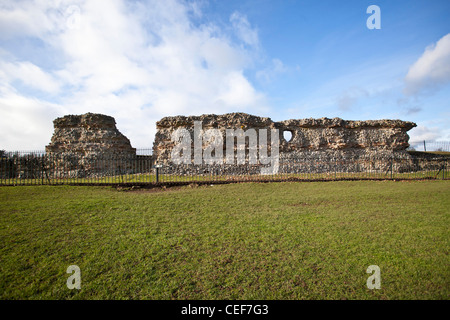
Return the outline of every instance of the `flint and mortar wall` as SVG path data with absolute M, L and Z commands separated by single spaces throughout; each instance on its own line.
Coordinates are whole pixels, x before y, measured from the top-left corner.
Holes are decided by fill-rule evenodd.
M 269 118 L 255 116 L 243 113 L 232 113 L 222 115 L 182 116 L 166 117 L 157 122 L 157 131 L 153 147 L 153 155 L 156 163 L 163 165 L 164 172 L 183 175 L 200 174 L 259 174 L 263 165 L 233 165 L 223 164 L 214 165 L 174 164 L 171 158 L 172 149 L 178 142 L 172 140 L 172 135 L 177 129 L 184 128 L 190 132 L 192 141 L 194 141 L 194 121 L 201 121 L 203 131 L 210 129 L 219 129 L 223 139 L 224 157 L 226 153 L 226 129 L 255 129 L 257 133 L 262 129 L 267 129 L 268 135 L 268 148 L 270 152 L 270 129 L 279 129 L 279 142 L 280 163 L 278 173 L 349 171 L 353 172 L 369 170 L 382 171 L 386 165 L 386 161 L 393 157 L 407 159 L 413 159 L 405 150 L 409 145 L 407 131 L 416 126 L 416 123 L 396 120 L 345 121 L 339 118 L 303 119 L 274 122 Z M 289 142 L 284 139 L 284 131 L 289 131 L 293 135 Z M 202 146 L 204 150 L 209 144 L 204 141 Z M 354 160 L 360 160 L 357 165 Z M 192 142 L 192 155 L 194 146 Z
M 129 139 L 122 134 L 116 127 L 116 123 L 114 118 L 110 116 L 99 114 L 88 113 L 81 115 L 69 115 L 53 120 L 55 130 L 50 143 L 46 148 L 46 154 L 51 167 L 56 171 L 50 174 L 63 177 L 83 177 L 109 174 L 132 173 L 133 169 L 129 160 L 136 160 L 136 149 L 131 146 Z
M 223 174 L 232 175 L 261 174 L 261 167 L 270 167 L 261 163 L 238 165 L 225 163 L 226 147 L 226 129 L 241 129 L 246 131 L 253 128 L 258 135 L 261 129 L 267 129 L 269 155 L 271 151 L 271 129 L 278 129 L 279 149 L 278 173 L 317 172 L 328 172 L 384 171 L 392 157 L 406 159 L 412 163 L 412 157 L 405 151 L 408 146 L 409 137 L 407 131 L 416 126 L 415 123 L 397 120 L 348 121 L 339 118 L 297 119 L 274 122 L 270 118 L 254 116 L 244 113 L 231 113 L 222 115 L 214 115 L 166 117 L 157 122 L 157 132 L 154 140 L 152 161 L 163 166 L 162 173 L 185 175 L 210 174 L 219 175 Z M 69 115 L 54 120 L 55 131 L 50 143 L 46 148 L 46 155 L 51 167 L 56 169 L 50 174 L 63 177 L 80 177 L 136 173 L 136 151 L 131 145 L 129 140 L 117 130 L 114 118 L 106 115 L 88 113 L 83 115 Z M 172 149 L 178 143 L 171 138 L 176 129 L 184 128 L 190 133 L 192 142 L 192 155 L 194 150 L 194 121 L 201 121 L 203 131 L 214 128 L 219 130 L 223 140 L 223 163 L 211 165 L 181 164 L 175 165 L 171 158 Z M 291 132 L 292 138 L 287 142 L 284 137 L 285 130 Z M 208 142 L 203 141 L 202 149 L 208 148 Z M 246 153 L 248 158 L 248 141 Z

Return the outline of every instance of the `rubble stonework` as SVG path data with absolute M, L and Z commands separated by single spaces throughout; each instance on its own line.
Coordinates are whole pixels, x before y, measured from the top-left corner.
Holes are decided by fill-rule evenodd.
M 244 113 L 231 113 L 220 115 L 209 114 L 198 116 L 185 116 L 165 117 L 156 123 L 157 129 L 153 146 L 153 161 L 163 166 L 163 172 L 167 174 L 188 175 L 206 174 L 223 175 L 261 174 L 261 168 L 270 166 L 259 163 L 231 164 L 225 162 L 226 148 L 226 130 L 230 129 L 247 131 L 254 128 L 258 135 L 261 129 L 267 129 L 267 151 L 271 153 L 272 129 L 278 129 L 279 152 L 278 173 L 318 172 L 336 172 L 343 171 L 354 172 L 371 170 L 383 171 L 392 157 L 412 160 L 412 156 L 406 152 L 409 138 L 407 131 L 416 126 L 413 122 L 397 120 L 383 120 L 351 121 L 338 118 L 302 119 L 294 119 L 276 122 L 266 117 L 260 117 Z M 82 115 L 68 115 L 54 120 L 55 130 L 50 143 L 46 148 L 46 153 L 54 168 L 58 168 L 57 175 L 80 177 L 111 174 L 134 173 L 141 172 L 132 166 L 137 161 L 136 149 L 131 146 L 129 139 L 118 131 L 113 117 L 100 114 L 87 113 Z M 190 164 L 175 164 L 171 158 L 172 150 L 178 142 L 172 139 L 175 131 L 181 128 L 185 129 L 191 134 L 192 150 L 194 150 L 194 121 L 200 121 L 203 132 L 209 129 L 218 129 L 223 138 L 223 163 L 209 164 L 194 164 L 194 156 Z M 287 142 L 284 137 L 284 131 L 289 131 L 293 137 Z M 208 141 L 203 140 L 202 150 L 208 147 Z M 249 151 L 247 142 L 247 159 Z
M 69 175 L 75 177 L 82 177 L 91 175 L 95 172 L 121 173 L 129 171 L 122 161 L 118 162 L 117 159 L 134 159 L 136 156 L 136 149 L 132 147 L 128 138 L 121 133 L 116 127 L 116 123 L 113 117 L 101 114 L 88 113 L 81 115 L 69 115 L 53 120 L 55 130 L 50 143 L 46 148 L 46 153 L 48 157 L 53 163 L 54 167 L 59 168 L 59 174 Z
M 131 155 L 136 154 L 136 149 L 132 147 L 128 138 L 121 133 L 116 127 L 116 123 L 113 117 L 101 114 L 87 113 L 82 115 L 68 115 L 58 118 L 53 121 L 55 130 L 50 143 L 46 148 L 46 153 L 77 152 L 81 152 L 86 154 L 91 153 L 98 153 L 105 154 L 112 153 L 116 154 L 118 153 Z
M 243 113 L 231 113 L 220 115 L 209 114 L 198 116 L 184 116 L 166 117 L 157 122 L 157 131 L 153 147 L 153 156 L 156 162 L 163 165 L 167 173 L 186 174 L 212 173 L 217 174 L 234 174 L 259 173 L 259 165 L 195 165 L 187 164 L 175 165 L 171 160 L 171 152 L 177 142 L 172 140 L 172 135 L 178 128 L 184 128 L 190 132 L 192 142 L 194 138 L 194 121 L 201 121 L 203 130 L 218 129 L 222 135 L 225 157 L 226 137 L 226 129 L 257 129 L 268 129 L 278 129 L 280 163 L 279 172 L 317 172 L 336 171 L 336 161 L 364 159 L 399 157 L 410 158 L 406 150 L 409 145 L 407 131 L 416 126 L 413 122 L 394 120 L 349 121 L 338 118 L 302 119 L 294 119 L 277 122 L 265 117 L 260 117 Z M 292 138 L 287 142 L 284 137 L 284 131 L 291 131 Z M 351 168 L 347 166 L 346 170 L 367 170 L 367 168 Z M 203 142 L 203 149 L 207 148 L 207 143 Z M 271 139 L 269 134 L 268 141 Z M 270 142 L 268 147 L 270 151 Z

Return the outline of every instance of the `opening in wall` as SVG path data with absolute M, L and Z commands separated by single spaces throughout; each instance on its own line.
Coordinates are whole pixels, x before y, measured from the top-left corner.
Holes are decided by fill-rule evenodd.
M 288 142 L 290 142 L 292 139 L 293 135 L 292 131 L 286 130 L 284 131 L 283 132 L 283 138 Z

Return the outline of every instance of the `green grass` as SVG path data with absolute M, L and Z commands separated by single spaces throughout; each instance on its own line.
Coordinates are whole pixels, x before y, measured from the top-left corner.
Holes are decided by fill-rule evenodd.
M 350 181 L 345 182 L 283 183 L 249 183 L 181 188 L 163 191 L 118 191 L 110 187 L 38 186 L 0 187 L 0 299 L 450 299 L 449 236 L 450 181 Z M 378 265 L 381 270 L 381 290 L 369 290 L 366 285 L 367 277 L 366 270 L 369 265 Z M 65 284 L 69 275 L 65 271 L 70 264 L 81 267 L 81 290 L 69 290 Z

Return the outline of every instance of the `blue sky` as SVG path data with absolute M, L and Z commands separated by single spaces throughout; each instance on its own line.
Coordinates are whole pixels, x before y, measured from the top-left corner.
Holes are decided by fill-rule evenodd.
M 43 149 L 50 141 L 53 130 L 52 120 L 63 115 L 96 112 L 114 116 L 120 131 L 126 135 L 136 148 L 152 148 L 156 121 L 165 116 L 212 113 L 245 112 L 278 120 L 305 118 L 336 117 L 350 120 L 399 119 L 417 122 L 418 126 L 409 132 L 412 144 L 424 140 L 450 140 L 450 131 L 448 126 L 450 93 L 450 0 L 387 1 L 280 1 L 258 0 L 168 1 L 74 0 L 36 1 L 1 1 L 0 6 L 0 149 L 13 150 Z M 370 15 L 366 11 L 371 4 L 381 8 L 381 29 L 367 29 L 366 22 Z

